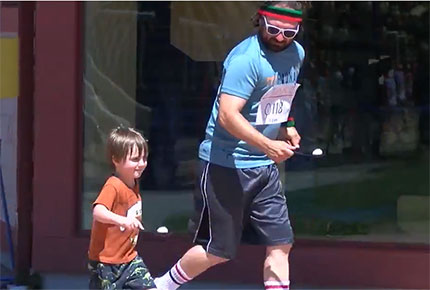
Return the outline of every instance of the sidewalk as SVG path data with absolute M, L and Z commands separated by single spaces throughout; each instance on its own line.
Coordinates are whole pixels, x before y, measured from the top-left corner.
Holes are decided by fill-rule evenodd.
M 66 290 L 83 289 L 88 289 L 88 275 L 82 275 L 56 274 L 48 273 L 41 273 L 43 280 L 43 289 L 62 289 Z M 243 289 L 252 290 L 264 290 L 263 285 L 249 284 L 219 283 L 214 282 L 191 281 L 177 290 L 187 289 L 216 290 L 224 290 L 228 289 L 230 290 Z M 313 286 L 295 285 L 291 285 L 291 289 L 305 290 L 310 289 L 314 290 L 323 289 L 335 289 L 339 290 L 354 289 L 361 289 L 359 290 L 367 289 L 382 290 L 382 288 L 354 288 L 350 287 L 346 288 L 337 287 L 321 287 Z M 19 287 L 10 289 L 17 289 L 22 290 L 28 288 L 22 288 L 18 286 Z M 399 289 L 390 289 L 393 290 L 401 290 Z
M 44 275 L 44 289 L 88 289 L 88 276 L 83 275 L 71 276 L 73 275 L 52 274 Z M 215 283 L 205 282 L 191 282 L 183 286 L 179 289 L 248 289 L 252 290 L 257 289 L 264 289 L 256 285 L 236 285 Z
M 44 278 L 44 289 L 88 289 L 88 276 L 84 275 L 77 275 L 55 274 L 41 274 Z M 211 282 L 203 282 L 199 281 L 195 282 L 191 281 L 193 282 L 188 283 L 180 288 L 179 289 L 203 289 L 207 290 L 224 289 L 229 289 L 233 290 L 238 289 L 257 290 L 264 290 L 263 285 L 248 284 L 250 285 L 236 284 L 221 283 Z M 294 289 L 334 289 L 332 288 L 302 287 L 301 287 L 294 287 Z

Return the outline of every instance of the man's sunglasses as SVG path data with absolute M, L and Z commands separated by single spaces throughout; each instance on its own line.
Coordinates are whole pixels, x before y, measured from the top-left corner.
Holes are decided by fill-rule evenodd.
M 300 25 L 298 25 L 296 29 L 283 29 L 273 25 L 269 24 L 268 23 L 266 17 L 263 17 L 264 20 L 267 33 L 272 36 L 276 36 L 282 32 L 284 38 L 289 39 L 294 38 L 298 32 L 299 30 Z

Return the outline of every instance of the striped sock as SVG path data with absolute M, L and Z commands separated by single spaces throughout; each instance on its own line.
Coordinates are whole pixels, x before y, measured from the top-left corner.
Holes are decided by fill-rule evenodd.
M 266 290 L 285 290 L 289 289 L 289 286 L 290 282 L 288 281 L 265 281 L 264 284 Z
M 168 290 L 175 290 L 183 284 L 192 280 L 184 271 L 180 265 L 180 259 L 171 269 L 162 276 L 154 279 L 154 283 L 156 284 L 157 288 L 157 289 Z

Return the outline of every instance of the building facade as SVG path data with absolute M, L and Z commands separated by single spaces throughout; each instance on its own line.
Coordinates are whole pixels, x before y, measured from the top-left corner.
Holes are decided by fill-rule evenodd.
M 168 269 L 191 245 L 186 223 L 192 211 L 192 194 L 198 146 L 201 141 L 222 71 L 222 61 L 230 48 L 254 31 L 250 21 L 260 2 L 145 2 L 22 2 L 6 7 L 16 13 L 19 61 L 16 133 L 16 189 L 9 185 L 5 186 L 8 200 L 16 199 L 17 218 L 13 225 L 16 251 L 17 271 L 85 273 L 91 221 L 91 204 L 110 171 L 103 152 L 106 136 L 110 129 L 120 125 L 136 127 L 149 139 L 150 151 L 149 165 L 141 181 L 144 224 L 149 230 L 140 234 L 138 249 L 155 276 Z M 296 238 L 291 257 L 291 274 L 293 283 L 306 285 L 344 287 L 429 288 L 429 157 L 428 26 L 429 4 L 420 2 L 313 2 L 313 7 L 309 9 L 298 40 L 306 49 L 306 60 L 300 76 L 301 87 L 294 102 L 297 126 L 302 136 L 302 148 L 309 150 L 320 146 L 327 154 L 324 159 L 316 160 L 295 157 L 280 166 Z M 253 246 L 242 246 L 237 259 L 208 271 L 198 279 L 234 282 L 260 282 L 264 249 Z M 170 229 L 169 235 L 159 235 L 154 232 L 161 225 Z M 2 156 L 2 168 L 11 168 L 5 176 L 15 169 Z M 2 21 L 5 7 L 2 2 Z

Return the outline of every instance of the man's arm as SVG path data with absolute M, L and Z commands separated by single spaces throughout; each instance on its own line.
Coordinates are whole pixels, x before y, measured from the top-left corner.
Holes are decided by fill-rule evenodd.
M 271 159 L 277 163 L 284 161 L 289 158 L 294 154 L 292 150 L 296 148 L 284 141 L 276 140 L 272 140 L 266 137 L 257 130 L 245 119 L 241 113 L 242 109 L 246 103 L 246 99 L 223 93 L 219 96 L 219 108 L 218 123 L 232 135 L 259 149 L 266 154 Z

